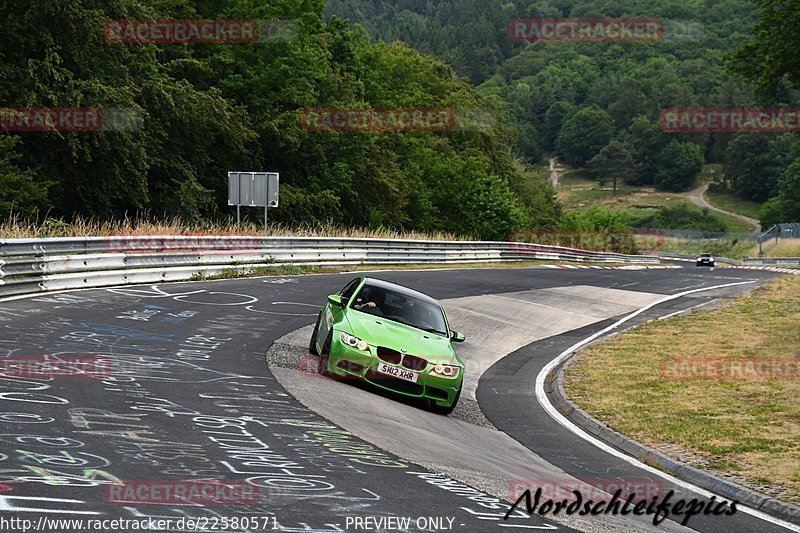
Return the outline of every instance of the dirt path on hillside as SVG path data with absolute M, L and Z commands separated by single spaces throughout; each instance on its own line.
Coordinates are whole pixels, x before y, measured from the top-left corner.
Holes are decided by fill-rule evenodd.
M 560 177 L 567 173 L 568 171 L 566 168 L 557 166 L 558 157 L 554 157 L 549 159 L 551 175 L 550 176 L 551 182 L 554 189 L 557 189 L 559 182 Z
M 754 226 L 755 232 L 761 232 L 761 226 L 759 221 L 743 215 L 726 211 L 710 204 L 705 198 L 705 195 L 711 183 L 706 183 L 690 191 L 687 194 L 690 200 L 696 205 L 702 208 L 707 208 L 713 211 L 724 214 L 729 215 L 744 221 Z

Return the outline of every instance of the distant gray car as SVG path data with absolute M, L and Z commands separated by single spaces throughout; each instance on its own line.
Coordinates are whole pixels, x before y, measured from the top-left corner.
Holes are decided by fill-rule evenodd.
M 701 266 L 708 266 L 715 267 L 715 259 L 713 255 L 709 253 L 701 253 L 697 258 L 696 262 L 696 266 L 700 267 Z

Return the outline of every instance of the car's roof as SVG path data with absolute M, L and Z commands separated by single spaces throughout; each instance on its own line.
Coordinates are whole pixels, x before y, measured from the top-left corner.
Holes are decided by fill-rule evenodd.
M 410 288 L 391 282 L 377 278 L 365 277 L 365 283 L 372 286 L 379 287 L 384 289 L 391 290 L 404 295 L 422 300 L 439 305 L 437 300 L 425 294 Z

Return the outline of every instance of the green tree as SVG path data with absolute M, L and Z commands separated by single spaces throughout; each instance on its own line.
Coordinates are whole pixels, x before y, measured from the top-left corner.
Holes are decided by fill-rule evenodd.
M 517 126 L 518 135 L 517 144 L 519 154 L 527 160 L 535 162 L 539 161 L 542 157 L 542 140 L 541 135 L 534 125 L 530 121 Z
M 779 179 L 778 190 L 778 194 L 765 203 L 760 210 L 759 217 L 763 226 L 768 227 L 774 224 L 783 223 L 800 222 L 800 160 L 796 160 L 785 169 Z
M 628 146 L 622 142 L 616 140 L 612 140 L 596 155 L 587 163 L 586 168 L 589 177 L 598 181 L 603 185 L 609 181 L 613 181 L 614 194 L 616 195 L 618 180 L 628 181 L 633 172 L 633 160 Z
M 557 244 L 584 249 L 622 253 L 636 253 L 637 249 L 630 227 L 630 220 L 625 211 L 611 209 L 599 206 L 593 206 L 586 210 L 565 214 L 560 227 L 566 231 L 559 234 L 563 238 Z
M 762 134 L 736 135 L 725 150 L 723 171 L 725 180 L 733 192 L 745 198 L 762 202 L 768 199 L 773 194 L 777 184 L 777 174 L 772 173 L 770 167 L 771 156 L 770 149 L 770 139 Z
M 800 45 L 800 34 L 796 29 L 800 23 L 800 8 L 796 2 L 780 0 L 752 0 L 759 8 L 759 18 L 753 29 L 753 37 L 728 56 L 732 70 L 750 80 L 754 81 L 761 95 L 776 96 L 786 81 L 796 88 L 800 83 L 800 56 L 796 53 Z
M 613 135 L 613 123 L 611 117 L 603 110 L 596 107 L 581 108 L 566 121 L 559 134 L 557 145 L 558 152 L 563 155 L 568 162 L 576 166 L 583 166 L 605 146 L 609 143 Z
M 575 112 L 575 106 L 562 100 L 558 100 L 549 107 L 545 113 L 543 129 L 543 144 L 545 149 L 550 150 L 555 150 L 557 139 L 565 121 Z
M 628 183 L 635 185 L 648 185 L 654 183 L 656 174 L 659 169 L 659 156 L 669 138 L 661 129 L 659 125 L 645 116 L 638 116 L 633 119 L 628 129 L 627 136 L 634 163 L 634 170 L 629 177 Z
M 660 168 L 657 172 L 655 182 L 656 186 L 664 190 L 677 191 L 685 190 L 691 187 L 703 166 L 703 155 L 697 144 L 680 142 L 674 139 L 664 148 L 659 158 L 659 164 Z
M 48 201 L 48 189 L 52 183 L 48 180 L 44 180 L 41 175 L 32 170 L 21 170 L 16 163 L 20 156 L 14 150 L 18 142 L 16 137 L 5 135 L 0 135 L 0 217 L 7 217 L 15 213 L 31 213 L 46 208 Z
M 701 208 L 685 203 L 665 206 L 654 213 L 638 219 L 633 222 L 635 227 L 665 229 L 686 229 L 713 232 L 724 232 L 728 230 L 724 221 L 707 208 Z
M 135 129 L 120 131 L 35 133 L 24 136 L 25 143 L 1 142 L 0 159 L 5 172 L 0 179 L 0 206 L 33 216 L 38 206 L 60 216 L 85 215 L 107 219 L 147 211 L 156 216 L 177 216 L 196 221 L 228 217 L 226 171 L 237 168 L 279 170 L 282 176 L 282 206 L 269 217 L 274 221 L 295 224 L 327 221 L 350 225 L 478 233 L 493 232 L 471 212 L 452 208 L 460 204 L 476 206 L 487 200 L 478 184 L 485 183 L 491 192 L 486 209 L 500 220 L 513 220 L 516 227 L 534 220 L 532 213 L 542 211 L 545 219 L 558 209 L 545 183 L 529 180 L 513 149 L 538 157 L 537 132 L 528 115 L 522 122 L 517 141 L 499 98 L 480 95 L 449 66 L 402 43 L 371 42 L 366 32 L 335 16 L 324 22 L 324 0 L 225 1 L 79 0 L 63 5 L 51 2 L 0 4 L 0 96 L 7 107 L 112 107 L 129 109 L 143 118 Z M 295 27 L 288 39 L 244 44 L 116 44 L 107 42 L 102 31 L 108 19 L 236 19 L 293 21 Z M 312 132 L 299 121 L 300 109 L 320 107 L 354 109 L 438 107 L 492 115 L 475 127 L 439 133 L 343 132 Z M 478 17 L 463 30 L 480 36 L 481 43 L 464 43 L 466 56 L 480 63 L 476 77 L 513 52 L 504 33 L 495 24 L 515 15 L 514 5 L 494 1 L 491 16 Z M 369 12 L 401 22 L 396 31 L 416 40 L 431 35 L 428 19 L 406 4 L 398 7 L 375 4 Z M 432 39 L 426 45 L 430 51 L 444 45 Z M 464 18 L 460 10 L 452 10 L 446 17 Z M 40 177 L 54 181 L 49 190 Z
M 779 0 L 754 0 L 759 9 L 758 20 L 753 28 L 753 36 L 727 57 L 729 69 L 755 84 L 758 95 L 774 100 L 785 99 L 789 89 L 796 89 L 800 84 L 800 56 L 796 53 L 800 42 L 800 34 L 796 29 L 800 21 L 800 6 L 795 2 L 786 2 Z M 783 136 L 770 143 L 770 157 L 765 172 L 771 181 L 777 175 L 777 195 L 769 199 L 762 207 L 759 217 L 763 225 L 800 220 L 800 163 L 797 159 L 797 139 Z
M 560 226 L 564 229 L 590 231 L 617 230 L 627 230 L 630 226 L 630 219 L 624 211 L 615 210 L 600 206 L 593 206 L 585 210 L 578 212 L 572 212 L 565 215 Z

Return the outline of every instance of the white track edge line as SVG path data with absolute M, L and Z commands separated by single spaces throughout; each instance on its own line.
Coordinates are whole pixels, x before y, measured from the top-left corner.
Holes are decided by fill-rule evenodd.
M 708 498 L 716 494 L 673 476 L 646 464 L 614 448 L 582 430 L 561 414 L 551 403 L 544 390 L 544 385 L 546 376 L 576 350 L 659 304 L 699 292 L 746 284 L 756 283 L 756 281 L 746 281 L 690 290 L 660 299 L 624 317 L 615 323 L 573 345 L 547 364 L 537 376 L 535 384 L 535 392 L 538 402 L 554 420 L 579 437 L 605 452 L 618 458 L 636 467 L 661 477 L 685 489 L 690 490 Z M 791 531 L 800 532 L 800 526 L 791 523 L 746 506 L 741 503 L 737 510 Z

